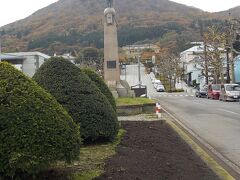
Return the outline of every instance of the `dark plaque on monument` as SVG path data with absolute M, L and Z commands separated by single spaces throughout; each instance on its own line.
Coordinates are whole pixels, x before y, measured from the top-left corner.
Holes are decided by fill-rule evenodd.
M 107 68 L 110 69 L 116 69 L 117 65 L 116 67 L 116 61 L 107 61 Z

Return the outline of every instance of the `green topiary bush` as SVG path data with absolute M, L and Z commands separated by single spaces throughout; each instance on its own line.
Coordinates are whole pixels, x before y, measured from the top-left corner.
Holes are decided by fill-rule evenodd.
M 107 98 L 110 103 L 115 111 L 116 111 L 116 103 L 114 98 L 111 92 L 103 80 L 98 74 L 93 71 L 94 70 L 89 69 L 85 68 L 87 69 L 82 69 L 84 73 L 88 75 L 88 76 L 95 84 L 100 90 Z
M 95 84 L 89 79 L 87 75 L 83 73 L 80 69 L 70 62 L 62 58 L 52 58 L 44 63 L 34 76 L 33 79 L 54 96 L 60 104 L 62 104 L 75 121 L 80 124 L 82 138 L 86 141 L 94 141 L 98 139 L 113 140 L 118 132 L 118 123 L 116 114 L 111 105 L 108 101 L 106 97 L 102 94 Z
M 24 75 L 8 63 L 0 63 L 0 175 L 13 177 L 17 174 L 35 174 L 41 170 L 46 168 L 51 164 L 59 160 L 69 162 L 79 157 L 80 146 L 81 142 L 79 128 L 61 105 L 48 93 L 29 78 Z

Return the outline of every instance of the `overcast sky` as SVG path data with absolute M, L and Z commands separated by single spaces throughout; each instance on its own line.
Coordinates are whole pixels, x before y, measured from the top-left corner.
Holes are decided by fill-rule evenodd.
M 10 23 L 24 18 L 30 15 L 39 9 L 40 9 L 48 5 L 57 1 L 59 0 L 0 0 L 2 1 L 0 5 L 0 27 L 2 26 Z M 240 0 L 171 0 L 173 1 L 188 5 L 197 7 L 206 11 L 214 12 L 219 11 L 226 10 L 233 7 L 238 6 L 240 6 Z
M 216 12 L 220 11 L 227 10 L 233 7 L 240 6 L 240 0 L 171 0 L 173 1 L 184 4 L 191 6 L 193 6 L 201 9 L 207 11 L 212 12 Z
M 36 11 L 44 7 L 48 6 L 48 5 L 57 1 L 59 0 L 0 0 L 0 27 L 4 25 L 8 24 L 17 20 L 23 19 L 24 18 L 30 15 Z

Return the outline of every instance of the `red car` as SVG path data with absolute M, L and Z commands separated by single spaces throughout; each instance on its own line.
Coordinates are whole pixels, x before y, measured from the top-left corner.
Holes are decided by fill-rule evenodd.
M 209 85 L 208 86 L 208 92 L 207 96 L 208 100 L 209 98 L 213 99 L 217 99 L 218 100 L 220 95 L 221 87 L 221 85 L 219 84 L 211 84 Z

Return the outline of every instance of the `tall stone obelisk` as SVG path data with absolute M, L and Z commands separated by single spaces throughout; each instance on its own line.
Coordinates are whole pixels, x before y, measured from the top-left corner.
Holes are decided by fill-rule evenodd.
M 108 86 L 112 91 L 114 94 L 114 91 L 117 92 L 117 84 L 119 84 L 120 78 L 119 60 L 118 49 L 117 29 L 116 16 L 116 12 L 114 8 L 113 7 L 113 0 L 107 0 L 108 7 L 105 9 L 104 14 L 104 79 Z

